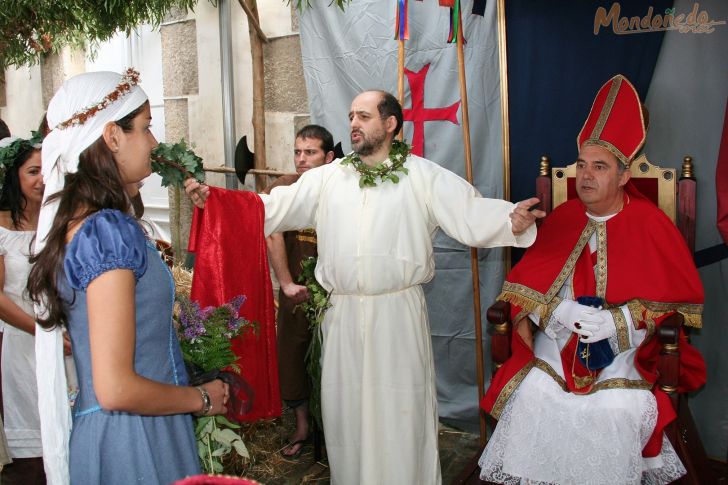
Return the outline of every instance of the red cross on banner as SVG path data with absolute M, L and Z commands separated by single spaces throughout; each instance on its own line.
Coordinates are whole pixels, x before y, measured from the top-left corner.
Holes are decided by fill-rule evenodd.
M 411 108 L 403 109 L 403 116 L 405 121 L 410 121 L 414 123 L 414 131 L 412 143 L 412 153 L 419 156 L 424 156 L 424 123 L 427 121 L 449 121 L 458 126 L 457 114 L 460 104 L 460 100 L 447 107 L 439 108 L 424 108 L 424 87 L 425 81 L 430 65 L 428 62 L 420 71 L 416 72 L 411 71 L 405 68 L 404 71 L 407 77 L 410 88 L 411 98 Z

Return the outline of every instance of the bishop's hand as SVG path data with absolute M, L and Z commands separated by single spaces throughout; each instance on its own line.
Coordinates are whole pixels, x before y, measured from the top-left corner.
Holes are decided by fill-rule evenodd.
M 587 342 L 591 341 L 585 339 L 593 337 L 600 327 L 604 320 L 603 311 L 597 308 L 580 304 L 573 300 L 563 300 L 554 311 L 554 316 L 562 326 L 579 335 L 583 342 Z
M 592 331 L 591 335 L 585 335 L 581 337 L 581 341 L 585 343 L 593 343 L 612 337 L 616 334 L 616 325 L 613 316 L 609 310 L 599 310 L 596 315 L 601 319 L 601 322 L 596 329 Z

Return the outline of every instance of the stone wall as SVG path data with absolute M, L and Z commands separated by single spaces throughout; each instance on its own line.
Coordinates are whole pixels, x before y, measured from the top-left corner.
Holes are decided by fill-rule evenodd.
M 204 160 L 207 167 L 224 165 L 219 25 L 218 10 L 203 1 L 190 13 L 172 12 L 161 26 L 166 141 L 176 141 L 183 137 L 196 144 L 195 150 Z M 292 151 L 295 132 L 309 121 L 307 95 L 303 75 L 297 15 L 295 10 L 279 0 L 259 0 L 258 5 L 261 27 L 269 40 L 264 46 L 266 130 L 266 159 L 268 168 L 289 172 L 294 170 Z M 233 66 L 235 109 L 236 141 L 247 134 L 249 147 L 253 148 L 252 109 L 252 68 L 247 18 L 238 2 L 232 0 Z M 170 190 L 170 220 L 173 243 L 180 258 L 185 258 L 192 210 L 188 199 Z M 223 176 L 208 172 L 207 181 L 210 185 L 225 186 Z M 252 183 L 243 187 L 250 189 Z

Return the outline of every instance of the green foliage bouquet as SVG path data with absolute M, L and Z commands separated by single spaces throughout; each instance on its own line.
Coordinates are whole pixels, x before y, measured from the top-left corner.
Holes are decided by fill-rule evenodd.
M 178 324 L 177 331 L 184 360 L 192 374 L 202 374 L 202 382 L 216 377 L 221 369 L 228 368 L 239 374 L 240 370 L 235 362 L 237 358 L 231 348 L 231 339 L 255 326 L 240 316 L 239 311 L 246 298 L 242 295 L 220 306 L 201 308 L 199 304 L 184 296 L 177 295 L 178 310 L 176 316 Z M 205 473 L 219 473 L 223 471 L 222 459 L 233 451 L 243 458 L 249 458 L 249 453 L 241 437 L 237 431 L 240 426 L 229 421 L 222 415 L 216 416 L 201 416 L 196 419 L 195 432 L 197 440 L 199 456 Z M 205 373 L 209 373 L 210 377 L 204 378 Z
M 321 410 L 321 369 L 322 339 L 321 326 L 327 309 L 331 306 L 329 292 L 322 287 L 315 277 L 315 269 L 318 258 L 310 257 L 301 262 L 302 272 L 298 281 L 306 286 L 310 295 L 309 299 L 299 305 L 303 311 L 309 323 L 309 328 L 312 332 L 312 339 L 305 357 L 307 371 L 311 380 L 311 395 L 309 399 L 309 409 L 319 428 L 323 429 Z
M 185 180 L 188 178 L 194 178 L 200 182 L 204 182 L 204 171 L 202 159 L 187 145 L 186 140 L 182 139 L 178 142 L 173 144 L 167 143 L 161 143 L 152 151 L 152 170 L 161 176 L 162 179 L 161 184 L 166 187 L 171 185 L 177 187 L 182 188 Z

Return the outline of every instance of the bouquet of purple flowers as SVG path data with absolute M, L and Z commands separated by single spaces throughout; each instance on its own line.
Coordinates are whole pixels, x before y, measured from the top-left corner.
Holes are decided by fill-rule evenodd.
M 246 299 L 241 295 L 220 306 L 201 308 L 199 304 L 184 296 L 177 295 L 178 310 L 176 313 L 178 338 L 189 375 L 191 385 L 197 385 L 219 378 L 231 385 L 231 399 L 227 405 L 239 413 L 249 402 L 236 403 L 234 387 L 246 389 L 247 385 L 239 374 L 240 370 L 236 362 L 237 358 L 231 347 L 231 340 L 247 329 L 254 329 L 255 325 L 239 315 L 240 308 Z M 222 415 L 216 416 L 203 416 L 196 418 L 195 433 L 197 440 L 199 457 L 206 473 L 219 473 L 223 471 L 222 459 L 233 451 L 243 458 L 249 458 L 248 452 L 238 432 L 240 426 L 231 422 Z M 252 389 L 246 392 L 252 397 Z M 235 374 L 222 369 L 231 369 Z
M 246 298 L 241 295 L 234 298 L 229 302 L 217 307 L 210 306 L 203 308 L 196 302 L 181 296 L 177 298 L 179 306 L 178 319 L 178 335 L 184 360 L 198 370 L 204 373 L 230 368 L 239 373 L 240 370 L 235 362 L 237 358 L 231 348 L 231 340 L 247 329 L 255 327 L 238 313 Z

